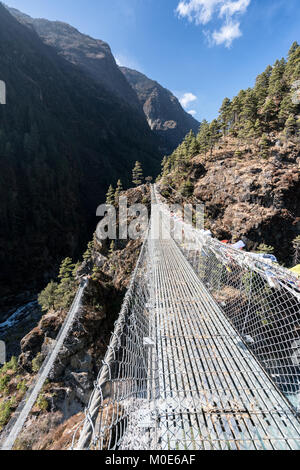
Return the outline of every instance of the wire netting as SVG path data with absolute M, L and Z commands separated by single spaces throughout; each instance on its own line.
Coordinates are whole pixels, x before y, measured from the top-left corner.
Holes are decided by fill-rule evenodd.
M 115 325 L 107 353 L 95 384 L 95 389 L 91 397 L 86 413 L 86 419 L 76 447 L 81 448 L 104 449 L 119 449 L 125 432 L 129 425 L 129 416 L 133 416 L 138 413 L 148 393 L 149 367 L 151 348 L 146 344 L 149 336 L 149 299 L 150 293 L 148 273 L 149 265 L 149 245 L 146 237 L 122 307 L 120 315 Z M 74 444 L 78 436 L 74 435 Z
M 204 231 L 198 231 L 178 218 L 165 207 L 162 211 L 164 219 L 172 219 L 173 232 L 176 236 L 180 232 L 181 238 L 177 239 L 177 243 L 199 277 L 237 331 L 243 338 L 253 353 L 278 387 L 291 402 L 296 411 L 300 410 L 300 280 L 291 272 L 261 255 L 247 253 L 233 248 L 216 240 Z M 161 204 L 164 198 L 160 198 Z
M 298 279 L 288 271 L 263 258 L 236 250 L 217 241 L 203 231 L 198 231 L 181 220 L 165 206 L 161 197 L 152 191 L 153 198 L 151 228 L 146 237 L 132 278 L 86 413 L 86 419 L 74 435 L 73 449 L 125 450 L 244 449 L 276 449 L 299 448 L 300 442 L 297 414 L 299 400 L 300 328 L 299 314 L 300 292 Z

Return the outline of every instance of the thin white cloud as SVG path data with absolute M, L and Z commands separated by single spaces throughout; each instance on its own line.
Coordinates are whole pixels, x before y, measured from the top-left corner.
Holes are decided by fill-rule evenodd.
M 187 92 L 189 93 L 184 93 L 182 97 L 181 97 L 179 101 L 180 101 L 181 105 L 185 108 L 189 106 L 190 104 L 191 103 L 197 100 L 197 95 L 196 97 L 193 93 Z
M 193 116 L 194 116 L 198 113 L 197 112 L 196 110 L 188 110 L 190 111 L 186 111 Z
M 242 14 L 246 13 L 247 9 L 250 4 L 251 0 L 238 0 L 234 1 L 227 1 L 222 3 L 224 3 L 221 7 L 220 11 L 220 15 L 221 17 L 227 15 L 231 17 L 236 14 Z
M 138 62 L 133 58 L 126 54 L 119 53 L 115 55 L 115 59 L 118 66 L 121 67 L 121 66 L 126 67 L 137 70 L 141 72 L 142 70 L 142 68 Z
M 236 39 L 242 36 L 242 33 L 240 29 L 240 23 L 238 22 L 235 23 L 231 21 L 223 25 L 219 31 L 213 31 L 212 36 L 213 42 L 217 45 L 225 44 L 225 46 L 229 48 L 231 45 L 234 39 Z
M 187 17 L 190 21 L 194 21 L 198 24 L 207 24 L 212 18 L 214 11 L 218 4 L 222 3 L 222 0 L 189 0 L 185 1 L 180 1 L 177 7 L 177 11 L 180 17 Z
M 242 36 L 239 19 L 237 18 L 241 15 L 246 13 L 247 9 L 251 2 L 251 0 L 183 0 L 179 2 L 176 11 L 180 19 L 181 18 L 187 18 L 190 22 L 194 22 L 198 25 L 205 25 L 212 21 L 216 17 L 222 19 L 223 23 L 219 29 L 212 32 L 210 31 L 205 31 L 206 36 L 209 38 L 211 44 L 221 45 L 222 44 L 229 48 L 234 40 Z

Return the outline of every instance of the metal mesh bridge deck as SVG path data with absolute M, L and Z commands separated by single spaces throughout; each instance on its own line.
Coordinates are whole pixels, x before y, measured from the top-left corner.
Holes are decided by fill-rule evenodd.
M 190 240 L 186 240 L 184 247 L 169 236 L 165 239 L 159 228 L 159 237 L 153 236 L 156 223 L 152 215 L 151 229 L 145 241 L 105 358 L 86 412 L 86 420 L 74 438 L 74 449 L 146 450 L 278 450 L 300 449 L 300 428 L 296 410 L 275 384 L 271 376 L 280 368 L 280 384 L 288 383 L 289 387 L 294 387 L 298 369 L 292 349 L 298 334 L 297 325 L 299 321 L 299 293 L 285 282 L 285 274 L 278 270 L 276 289 L 268 284 L 270 267 L 266 268 L 266 279 L 263 263 L 251 265 L 244 256 L 229 250 L 230 260 L 236 266 L 228 275 L 226 252 L 224 265 L 220 253 L 226 248 L 208 240 L 189 249 Z M 229 286 L 237 291 L 236 285 L 240 286 L 240 296 L 234 300 L 234 322 L 221 306 L 214 294 L 217 285 L 218 294 Z M 268 367 L 264 362 L 259 344 L 283 330 L 280 337 L 265 347 L 264 353 L 268 358 Z M 253 350 L 245 342 L 245 337 L 241 332 L 252 333 Z M 266 302 L 266 297 L 276 299 L 275 303 Z M 154 191 L 153 202 L 157 203 Z

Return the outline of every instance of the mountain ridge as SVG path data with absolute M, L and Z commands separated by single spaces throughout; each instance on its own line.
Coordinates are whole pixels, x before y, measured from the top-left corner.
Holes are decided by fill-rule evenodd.
M 169 154 L 176 148 L 190 130 L 198 132 L 200 123 L 184 110 L 178 100 L 172 93 L 157 82 L 149 78 L 140 72 L 118 66 L 108 43 L 82 33 L 67 23 L 42 19 L 35 19 L 15 9 L 7 7 L 10 12 L 17 20 L 33 29 L 47 45 L 54 47 L 62 57 L 82 69 L 98 83 L 103 85 L 119 97 L 123 99 L 138 112 L 143 113 L 151 130 L 160 140 L 160 153 Z
M 147 119 L 150 128 L 159 135 L 165 147 L 165 153 L 172 152 L 172 148 L 177 147 L 188 133 L 191 129 L 195 133 L 199 132 L 200 123 L 183 109 L 178 99 L 173 95 L 171 91 L 165 88 L 156 81 L 149 78 L 140 72 L 126 67 L 119 67 L 125 76 L 130 84 L 136 92 Z
M 136 96 L 126 80 L 121 73 L 109 46 L 106 42 L 99 39 L 95 39 L 88 35 L 81 33 L 79 30 L 67 23 L 59 21 L 52 21 L 42 18 L 33 18 L 14 8 L 7 7 L 8 11 L 21 23 L 32 28 L 46 44 L 55 48 L 61 56 L 75 65 L 80 67 L 91 77 L 100 84 L 104 85 L 113 93 L 117 95 L 138 110 L 140 106 Z

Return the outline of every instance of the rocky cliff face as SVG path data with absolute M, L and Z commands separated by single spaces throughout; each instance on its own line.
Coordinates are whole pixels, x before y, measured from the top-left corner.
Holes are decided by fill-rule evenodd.
M 165 154 L 171 153 L 179 144 L 191 129 L 197 134 L 200 124 L 191 115 L 184 111 L 177 98 L 168 90 L 164 88 L 157 82 L 134 70 L 123 67 L 120 68 L 130 84 L 136 92 L 145 114 L 150 127 L 160 138 L 163 146 L 163 150 Z
M 137 109 L 141 110 L 136 94 L 132 89 L 124 76 L 119 69 L 109 46 L 106 42 L 91 37 L 81 33 L 75 28 L 66 23 L 58 21 L 49 21 L 45 19 L 35 19 L 13 8 L 9 8 L 10 13 L 20 22 L 30 27 L 40 36 L 44 43 L 55 48 L 62 57 L 75 65 L 80 67 L 99 83 Z
M 275 253 L 284 264 L 289 264 L 293 239 L 300 233 L 300 147 L 297 140 L 281 141 L 275 132 L 270 138 L 270 158 L 266 159 L 261 158 L 259 147 L 255 145 L 242 144 L 236 139 L 230 138 L 224 139 L 211 156 L 198 155 L 190 161 L 185 171 L 174 170 L 168 177 L 162 179 L 162 188 L 169 196 L 170 200 L 182 201 L 181 193 L 187 180 L 192 183 L 193 191 L 192 201 L 205 204 L 206 222 L 206 228 L 211 230 L 216 238 L 230 240 L 243 239 L 247 246 L 247 250 L 255 250 L 259 244 L 263 243 L 275 247 Z M 167 181 L 177 189 L 178 193 L 171 192 L 167 185 Z

